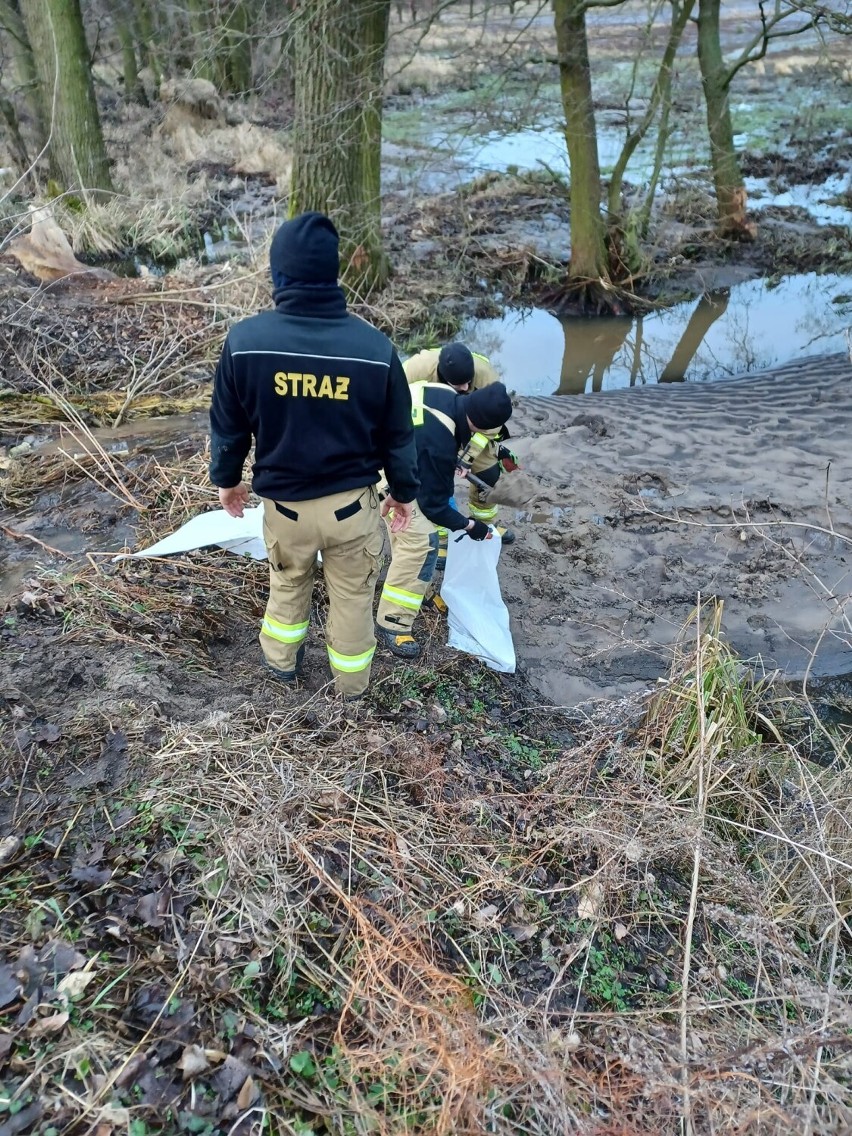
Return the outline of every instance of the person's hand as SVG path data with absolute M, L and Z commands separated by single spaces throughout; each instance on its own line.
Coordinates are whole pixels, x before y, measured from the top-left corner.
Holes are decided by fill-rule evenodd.
M 242 518 L 244 514 L 244 508 L 247 504 L 249 499 L 249 491 L 245 483 L 241 483 L 231 488 L 220 488 L 218 493 L 220 504 L 229 515 L 235 518 Z
M 390 523 L 390 533 L 400 533 L 409 528 L 413 514 L 413 503 L 401 503 L 395 500 L 392 496 L 388 495 L 383 501 L 381 511 L 382 517 L 387 517 L 388 513 L 394 511 Z
M 471 518 L 469 526 L 466 530 L 467 534 L 475 541 L 481 541 L 491 537 L 491 530 L 489 526 L 482 521 Z
M 520 468 L 520 464 L 517 456 L 514 452 L 504 445 L 500 445 L 497 451 L 498 462 L 505 473 L 512 472 Z

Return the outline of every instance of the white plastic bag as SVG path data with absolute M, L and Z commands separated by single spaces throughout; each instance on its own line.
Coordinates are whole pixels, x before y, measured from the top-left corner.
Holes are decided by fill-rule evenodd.
M 239 555 L 249 556 L 256 560 L 265 560 L 267 556 L 263 535 L 263 505 L 253 508 L 245 508 L 243 518 L 234 518 L 222 509 L 203 513 L 193 518 L 176 531 L 148 548 L 124 555 L 134 558 L 166 556 L 214 545 Z
M 440 594 L 448 607 L 449 634 L 448 645 L 482 659 L 492 669 L 506 673 L 515 673 L 516 659 L 510 628 L 508 611 L 502 599 L 497 571 L 497 564 L 501 549 L 501 540 L 496 533 L 489 539 L 477 542 L 465 535 L 459 541 L 457 533 L 450 532 L 444 576 Z

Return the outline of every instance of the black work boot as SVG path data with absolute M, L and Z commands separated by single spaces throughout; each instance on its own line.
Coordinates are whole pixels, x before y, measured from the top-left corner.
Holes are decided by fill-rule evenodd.
M 422 652 L 422 647 L 405 629 L 398 630 L 386 628 L 376 623 L 375 631 L 378 642 L 384 645 L 395 655 L 402 658 L 411 659 L 419 657 Z
M 503 545 L 510 545 L 516 542 L 516 536 L 513 530 L 499 526 L 496 529 L 497 533 L 500 537 Z
M 273 667 L 270 663 L 266 662 L 266 667 L 271 672 L 275 679 L 285 684 L 294 685 L 299 677 L 301 677 L 305 650 L 305 645 L 303 642 L 297 650 L 295 669 L 291 671 L 286 671 Z

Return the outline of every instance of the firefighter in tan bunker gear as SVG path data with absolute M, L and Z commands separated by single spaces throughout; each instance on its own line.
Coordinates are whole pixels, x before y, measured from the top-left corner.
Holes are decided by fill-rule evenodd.
M 504 424 L 512 414 L 511 401 L 503 383 L 496 382 L 469 395 L 455 393 L 449 385 L 418 383 L 412 385 L 412 407 L 420 484 L 411 524 L 405 532 L 390 532 L 392 560 L 382 592 L 377 615 L 377 632 L 380 641 L 398 656 L 415 659 L 422 651 L 410 632 L 430 586 L 438 555 L 438 533 L 436 525 L 479 541 L 492 535 L 489 526 L 480 519 L 459 513 L 451 503 L 459 449 L 465 447 L 477 430 L 492 430 Z
M 218 486 L 221 505 L 233 516 L 242 516 L 249 492 L 240 478 L 254 436 L 253 489 L 263 501 L 265 538 L 270 566 L 270 593 L 259 639 L 267 665 L 279 680 L 292 684 L 299 674 L 308 630 L 318 551 L 328 592 L 327 653 L 337 692 L 347 698 L 359 698 L 367 688 L 376 644 L 372 608 L 383 543 L 380 509 L 393 512 L 393 531 L 401 531 L 409 524 L 418 488 L 410 390 L 396 352 L 386 336 L 362 320 L 348 314 L 344 295 L 338 284 L 338 233 L 328 217 L 309 211 L 281 225 L 269 251 L 276 308 L 235 324 L 228 334 L 216 372 L 211 410 L 211 481 Z M 382 468 L 389 484 L 388 497 L 380 504 L 376 486 Z
M 446 384 L 460 394 L 482 389 L 498 381 L 498 373 L 486 357 L 472 351 L 463 343 L 452 343 L 440 348 L 426 348 L 406 360 L 403 365 L 409 384 L 424 382 Z M 508 435 L 503 428 L 494 430 L 481 430 L 474 433 L 460 457 L 472 473 L 493 487 L 504 469 L 516 468 L 514 455 L 499 443 Z M 484 494 L 476 485 L 468 483 L 468 510 L 471 516 L 495 526 L 504 544 L 513 544 L 516 535 L 510 530 L 498 525 L 498 506 L 489 504 Z M 438 571 L 443 568 L 446 555 L 447 531 L 439 528 L 439 546 Z

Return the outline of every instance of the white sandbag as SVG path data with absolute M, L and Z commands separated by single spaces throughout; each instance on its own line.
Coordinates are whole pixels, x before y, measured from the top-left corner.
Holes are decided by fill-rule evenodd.
M 466 536 L 459 540 L 458 535 L 450 532 L 445 571 L 440 593 L 448 608 L 449 636 L 448 645 L 482 659 L 492 669 L 506 673 L 515 673 L 516 659 L 510 627 L 508 611 L 502 599 L 497 570 L 502 543 L 496 533 L 488 540 L 477 542 Z
M 210 546 L 217 546 L 239 555 L 248 556 L 256 560 L 265 560 L 267 556 L 263 535 L 263 505 L 252 508 L 245 508 L 243 518 L 232 518 L 226 511 L 221 509 L 199 514 L 173 533 L 145 549 L 118 556 L 116 560 L 126 557 L 137 558 L 166 556 Z

